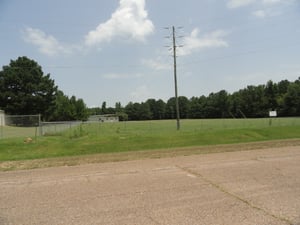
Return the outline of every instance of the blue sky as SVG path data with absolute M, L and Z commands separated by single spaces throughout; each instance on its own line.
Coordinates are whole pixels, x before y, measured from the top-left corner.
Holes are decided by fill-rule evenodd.
M 50 73 L 51 77 L 62 91 L 69 96 L 74 95 L 78 98 L 82 98 L 89 107 L 101 105 L 104 100 L 110 107 L 119 101 L 125 106 L 129 101 L 141 102 L 151 98 L 167 100 L 174 95 L 173 67 L 172 52 L 166 47 L 172 44 L 171 39 L 166 38 L 171 32 L 163 27 L 184 27 L 176 30 L 178 36 L 183 36 L 177 39 L 177 45 L 184 45 L 178 49 L 177 65 L 179 94 L 187 97 L 207 95 L 224 89 L 231 93 L 249 85 L 265 84 L 269 79 L 277 82 L 284 79 L 295 81 L 300 75 L 300 0 L 143 0 L 0 0 L 0 66 L 8 65 L 11 59 L 15 59 L 20 56 L 26 56 L 38 62 L 42 67 L 45 74 Z

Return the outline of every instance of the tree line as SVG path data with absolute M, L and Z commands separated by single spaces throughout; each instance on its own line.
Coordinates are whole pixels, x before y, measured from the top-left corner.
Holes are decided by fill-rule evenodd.
M 252 85 L 231 94 L 224 90 L 215 93 L 211 93 L 207 96 L 193 97 L 189 99 L 184 96 L 178 97 L 180 118 L 185 119 L 216 118 L 257 118 L 268 117 L 270 111 L 277 111 L 277 115 L 282 117 L 295 116 L 300 116 L 300 76 L 296 81 L 292 82 L 285 80 L 275 83 L 273 81 L 269 81 L 264 85 L 260 85 L 256 86 Z M 114 113 L 119 114 L 121 120 L 151 120 L 172 119 L 176 119 L 176 107 L 175 98 L 173 97 L 166 102 L 162 100 L 150 99 L 141 103 L 137 103 L 129 102 L 125 107 L 121 107 L 121 103 L 116 103 L 116 108 L 106 108 L 106 103 L 104 102 L 101 108 L 95 108 L 89 109 L 89 112 L 93 114 L 110 114 Z
M 59 90 L 54 81 L 50 78 L 50 74 L 44 74 L 40 65 L 36 62 L 26 57 L 20 57 L 11 61 L 9 65 L 3 67 L 0 73 L 0 109 L 5 110 L 7 114 L 16 115 L 26 115 L 41 114 L 44 121 L 56 121 L 87 120 L 89 115 L 110 114 L 117 114 L 121 120 L 151 120 L 174 119 L 176 118 L 175 98 L 173 97 L 166 101 L 153 99 L 148 99 L 147 101 L 139 103 L 135 102 L 129 102 L 126 106 L 122 106 L 120 102 L 116 102 L 115 107 L 107 107 L 104 101 L 101 107 L 92 108 L 88 108 L 82 99 L 78 99 L 74 96 L 69 97 Z M 269 81 L 265 84 L 256 86 L 252 85 L 231 94 L 224 90 L 204 96 L 188 98 L 184 96 L 178 97 L 179 104 L 180 118 L 185 119 L 214 118 L 254 118 L 267 117 L 270 111 L 277 110 L 277 115 L 282 117 L 293 116 L 300 116 L 300 77 L 294 81 L 283 80 L 277 83 Z

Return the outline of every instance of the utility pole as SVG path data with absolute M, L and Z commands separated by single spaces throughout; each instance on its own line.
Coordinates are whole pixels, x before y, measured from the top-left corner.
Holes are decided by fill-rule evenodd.
M 173 45 L 173 51 L 174 67 L 174 74 L 175 90 L 175 94 L 176 110 L 177 127 L 177 130 L 180 130 L 180 117 L 179 108 L 178 95 L 177 78 L 177 73 L 176 56 L 176 47 L 177 49 L 176 42 L 175 28 L 176 27 L 172 26 Z

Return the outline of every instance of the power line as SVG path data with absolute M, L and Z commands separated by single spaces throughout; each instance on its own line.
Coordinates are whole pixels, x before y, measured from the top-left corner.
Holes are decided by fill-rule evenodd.
M 177 47 L 183 47 L 181 46 L 177 46 L 176 41 L 176 33 L 175 28 L 176 27 L 172 26 L 172 35 L 171 33 L 172 38 L 172 42 L 173 58 L 174 77 L 175 91 L 175 96 L 176 112 L 177 130 L 180 130 L 180 113 L 179 108 L 178 93 L 177 76 L 177 62 L 176 57 L 177 59 L 176 51 Z M 182 27 L 178 27 L 178 29 L 182 29 Z M 171 28 L 166 28 L 169 29 Z
M 175 28 L 173 25 L 172 29 L 173 45 L 173 52 L 174 68 L 174 76 L 175 90 L 175 94 L 176 108 L 176 112 L 177 126 L 177 130 L 181 129 L 180 128 L 180 117 L 179 108 L 178 95 L 177 78 L 177 73 L 176 56 L 176 47 L 177 49 L 176 42 L 175 32 Z

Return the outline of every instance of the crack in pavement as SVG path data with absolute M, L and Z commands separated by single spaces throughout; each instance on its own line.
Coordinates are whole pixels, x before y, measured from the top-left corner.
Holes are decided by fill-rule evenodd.
M 280 216 L 275 215 L 260 207 L 255 205 L 249 201 L 227 190 L 219 184 L 211 180 L 204 176 L 200 173 L 196 171 L 192 170 L 188 168 L 183 167 L 176 165 L 177 168 L 187 173 L 188 176 L 192 177 L 196 177 L 200 178 L 214 187 L 225 194 L 236 199 L 237 200 L 244 203 L 245 204 L 254 209 L 262 212 L 265 214 L 274 218 L 290 225 L 294 225 L 294 223 L 293 223 L 289 220 Z

